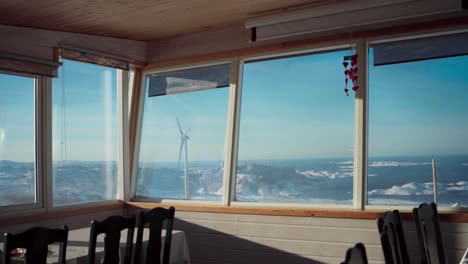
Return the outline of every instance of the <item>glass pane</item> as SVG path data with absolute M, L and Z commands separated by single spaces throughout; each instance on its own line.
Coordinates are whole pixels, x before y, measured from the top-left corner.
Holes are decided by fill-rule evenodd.
M 368 205 L 398 205 L 415 206 L 420 203 L 434 201 L 433 180 L 433 172 L 436 176 L 437 188 L 437 201 L 440 206 L 468 206 L 468 142 L 465 138 L 468 134 L 468 76 L 466 72 L 468 65 L 468 56 L 455 57 L 379 66 L 369 65 L 369 153 L 368 176 Z M 373 50 L 371 48 L 370 53 L 371 63 Z M 434 159 L 435 171 L 432 165 Z
M 354 129 L 354 96 L 346 96 L 344 90 L 343 56 L 350 55 L 345 51 L 332 52 L 245 63 L 244 68 L 239 147 L 239 154 L 237 166 L 236 201 L 261 202 L 311 203 L 318 204 L 352 204 Z
M 208 89 L 220 88 L 229 86 L 230 69 L 229 64 L 221 64 L 223 65 L 218 65 L 203 67 L 195 69 L 185 70 L 172 72 L 161 74 L 157 74 L 148 78 L 149 87 L 148 92 L 149 97 L 196 91 Z
M 53 199 L 54 205 L 60 205 L 81 203 L 115 199 L 117 187 L 117 161 L 118 157 L 117 138 L 117 69 L 67 60 L 64 60 L 60 73 L 60 77 L 53 82 Z
M 228 88 L 212 89 L 145 98 L 142 128 L 136 196 L 140 198 L 159 198 L 205 200 L 221 200 L 223 184 L 223 162 L 227 117 L 228 95 Z M 144 94 L 148 96 L 148 85 Z
M 0 73 L 0 206 L 36 203 L 35 140 L 35 79 L 31 78 Z
M 468 54 L 468 45 L 465 44 L 468 42 L 468 33 L 461 33 L 457 34 L 436 36 L 428 38 L 422 38 L 403 40 L 396 42 L 382 43 L 373 45 L 373 65 L 376 66 L 382 65 L 416 61 L 441 58 L 447 57 L 460 56 Z

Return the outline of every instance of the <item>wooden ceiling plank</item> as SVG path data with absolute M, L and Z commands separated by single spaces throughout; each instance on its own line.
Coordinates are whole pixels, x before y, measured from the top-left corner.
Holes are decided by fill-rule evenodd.
M 244 0 L 230 1 L 208 0 L 162 0 L 158 1 L 136 0 L 91 0 L 87 1 L 77 0 L 37 0 L 33 1 L 21 0 L 14 1 L 0 0 L 1 9 L 0 14 L 0 24 L 14 25 L 62 31 L 143 40 L 151 40 L 216 29 L 236 25 L 241 25 L 249 15 L 270 10 L 277 10 L 299 5 L 322 2 L 350 1 L 348 0 L 291 0 L 287 2 L 275 0 Z

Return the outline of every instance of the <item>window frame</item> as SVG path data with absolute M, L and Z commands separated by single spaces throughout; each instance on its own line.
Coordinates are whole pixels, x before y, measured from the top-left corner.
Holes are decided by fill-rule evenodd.
M 366 40 L 366 53 L 368 57 L 370 47 L 374 44 L 388 43 L 407 40 L 428 38 L 440 36 L 447 36 L 459 33 L 468 33 L 468 28 L 463 28 L 461 29 L 456 29 L 439 31 L 435 32 L 425 33 L 413 33 L 395 37 L 386 37 L 370 38 Z M 363 208 L 366 210 L 390 210 L 413 211 L 411 210 L 417 206 L 389 205 L 367 205 L 367 185 L 363 189 Z M 456 213 L 464 213 L 468 212 L 468 204 L 467 206 L 451 207 L 441 206 L 437 208 L 439 212 Z M 366 60 L 365 70 L 366 74 L 366 95 L 368 92 L 368 84 L 369 62 Z M 366 98 L 366 113 L 365 118 L 367 123 L 368 118 L 369 114 L 369 100 L 370 99 Z M 367 182 L 367 161 L 366 163 L 365 170 L 366 172 L 363 176 L 364 180 Z M 366 161 L 367 159 L 368 146 L 367 144 L 368 136 L 366 142 Z M 366 130 L 369 130 L 368 123 Z
M 242 207 L 264 207 L 266 208 L 271 207 L 308 208 L 308 209 L 317 208 L 321 209 L 325 208 L 332 209 L 354 209 L 354 186 L 353 189 L 353 203 L 341 205 L 339 204 L 313 204 L 307 203 L 259 202 L 243 202 L 235 200 L 236 189 L 237 167 L 238 160 L 237 157 L 238 153 L 241 112 L 241 101 L 243 86 L 243 72 L 244 64 L 252 61 L 271 60 L 282 59 L 290 57 L 313 55 L 323 53 L 346 50 L 351 48 L 353 44 L 337 44 L 339 45 L 334 45 L 308 48 L 298 49 L 281 52 L 276 52 L 246 56 L 241 56 L 239 59 L 239 77 L 238 75 L 239 94 L 237 100 L 239 100 L 239 104 L 235 110 L 238 117 L 236 121 L 235 158 L 231 162 L 233 163 L 230 184 L 231 182 L 231 196 L 229 197 L 230 205 Z M 353 182 L 356 177 L 353 174 Z M 354 121 L 354 126 L 357 124 Z M 355 157 L 353 162 L 355 163 Z
M 97 65 L 103 67 L 116 69 L 116 77 L 117 109 L 116 113 L 117 125 L 117 139 L 116 146 L 119 152 L 117 158 L 117 174 L 115 175 L 117 183 L 116 195 L 113 199 L 72 204 L 57 205 L 53 205 L 53 159 L 52 155 L 53 149 L 52 145 L 53 141 L 52 132 L 52 92 L 52 78 L 47 78 L 50 83 L 50 89 L 46 90 L 50 93 L 45 97 L 48 101 L 46 105 L 48 117 L 47 132 L 47 157 L 50 162 L 47 162 L 48 171 L 46 180 L 47 196 L 47 203 L 46 210 L 52 212 L 61 211 L 65 209 L 82 209 L 116 204 L 122 201 L 128 201 L 130 192 L 128 181 L 128 177 L 124 177 L 124 175 L 129 175 L 129 160 L 128 156 L 129 148 L 129 113 L 130 105 L 128 99 L 128 94 L 130 78 L 135 76 L 130 74 L 130 70 L 125 70 L 101 65 Z M 62 59 L 88 64 L 93 63 L 59 57 Z
M 235 59 L 231 58 L 228 59 L 214 60 L 202 62 L 183 64 L 173 67 L 165 67 L 143 70 L 140 87 L 139 102 L 134 147 L 131 176 L 131 187 L 130 189 L 131 197 L 128 201 L 137 202 L 152 202 L 156 201 L 165 203 L 178 204 L 205 205 L 223 205 L 226 201 L 225 196 L 226 190 L 226 181 L 229 181 L 230 176 L 226 176 L 231 172 L 226 173 L 226 168 L 229 167 L 231 162 L 224 162 L 223 185 L 223 195 L 219 201 L 199 200 L 170 199 L 164 198 L 136 198 L 136 190 L 140 152 L 142 129 L 144 114 L 144 108 L 146 100 L 146 89 L 148 78 L 151 75 L 163 73 L 167 73 L 177 71 L 194 69 L 204 67 L 225 64 L 229 64 L 231 69 L 230 76 L 230 84 L 227 88 L 229 93 L 228 98 L 228 110 L 226 131 L 226 135 L 224 145 L 225 150 L 224 154 L 225 161 L 227 161 L 226 156 L 232 152 L 230 148 L 231 146 L 228 139 L 228 132 L 231 123 L 230 116 L 231 94 L 236 87 L 232 78 L 234 73 L 233 67 L 237 70 L 235 66 Z
M 0 73 L 2 74 L 30 78 L 34 79 L 33 97 L 34 97 L 34 150 L 35 190 L 35 203 L 17 204 L 4 206 L 0 206 L 0 214 L 14 214 L 20 211 L 24 211 L 41 212 L 45 211 L 46 195 L 45 187 L 47 186 L 45 182 L 46 174 L 46 167 L 44 154 L 46 147 L 43 141 L 43 139 L 46 134 L 45 114 L 43 110 L 46 104 L 47 82 L 48 77 L 38 75 L 22 73 L 10 71 L 5 71 L 1 70 Z
M 35 92 L 40 91 L 40 95 L 35 93 L 35 101 L 42 106 L 35 105 L 36 129 L 36 203 L 32 204 L 12 205 L 0 207 L 0 220 L 6 219 L 23 214 L 55 214 L 60 215 L 63 211 L 76 210 L 76 214 L 81 209 L 122 205 L 122 201 L 136 201 L 135 203 L 129 202 L 126 207 L 145 202 L 149 207 L 181 204 L 188 211 L 196 211 L 256 214 L 315 216 L 331 214 L 333 218 L 342 211 L 345 218 L 362 218 L 361 213 L 370 214 L 373 219 L 375 213 L 396 209 L 410 212 L 413 206 L 390 206 L 366 205 L 367 189 L 366 183 L 367 177 L 367 137 L 368 133 L 367 118 L 368 112 L 367 83 L 368 66 L 367 59 L 363 64 L 361 54 L 367 54 L 370 44 L 467 32 L 468 28 L 437 30 L 436 32 L 426 33 L 419 31 L 395 35 L 389 34 L 379 37 L 364 37 L 355 41 L 360 57 L 358 61 L 358 67 L 365 70 L 360 72 L 359 85 L 361 94 L 357 94 L 355 98 L 355 144 L 353 196 L 354 205 L 347 210 L 326 210 L 333 208 L 329 205 L 325 205 L 325 210 L 321 210 L 317 205 L 293 203 L 295 204 L 249 203 L 245 205 L 233 203 L 232 196 L 235 192 L 235 177 L 237 158 L 238 135 L 243 62 L 242 59 L 254 57 L 277 57 L 281 54 L 290 53 L 303 53 L 307 50 L 316 52 L 330 50 L 330 42 L 315 44 L 283 46 L 270 49 L 255 48 L 251 51 L 239 52 L 243 54 L 252 54 L 232 57 L 214 60 L 212 55 L 177 63 L 169 63 L 162 67 L 146 68 L 142 71 L 140 89 L 140 103 L 136 107 L 138 115 L 134 114 L 130 118 L 136 118 L 135 142 L 128 142 L 128 118 L 118 115 L 118 122 L 122 120 L 123 132 L 119 131 L 119 150 L 124 150 L 127 144 L 134 144 L 133 160 L 119 156 L 119 166 L 118 186 L 118 196 L 113 200 L 52 207 L 52 187 L 51 183 L 52 159 L 52 119 L 52 78 L 27 74 L 11 71 L 0 71 L 1 73 L 36 78 Z M 148 72 L 164 72 L 212 65 L 212 63 L 231 63 L 231 77 L 229 90 L 228 121 L 226 141 L 225 166 L 223 182 L 223 191 L 222 202 L 201 201 L 193 200 L 170 200 L 164 199 L 158 203 L 154 199 L 140 200 L 134 200 L 134 191 L 139 152 L 143 103 Z M 129 84 L 134 76 L 122 76 L 122 82 L 118 81 L 118 86 L 122 85 L 121 91 L 117 90 L 118 104 L 118 113 L 121 106 L 121 111 L 127 107 L 127 114 L 130 109 L 129 101 L 123 102 L 126 98 L 139 95 L 129 93 Z M 455 208 L 447 207 L 438 207 L 439 212 L 446 213 L 459 213 L 452 215 L 465 221 L 468 210 L 468 206 Z M 128 166 L 131 161 L 133 165 L 132 170 L 128 175 L 120 166 Z M 343 39 L 339 41 L 332 41 L 334 46 L 348 45 Z M 43 154 L 40 162 L 38 159 L 39 153 Z M 123 73 L 130 71 L 117 70 Z M 314 211 L 320 212 L 315 215 Z
M 346 43 L 341 44 L 326 46 L 289 49 L 281 52 L 266 52 L 261 54 L 247 55 L 221 60 L 215 60 L 157 68 L 143 70 L 140 94 L 140 104 L 139 106 L 132 172 L 132 197 L 129 201 L 136 202 L 157 202 L 165 204 L 196 205 L 216 205 L 255 208 L 261 207 L 274 208 L 281 207 L 304 208 L 311 209 L 315 208 L 340 209 L 356 209 L 354 195 L 355 190 L 353 186 L 353 203 L 348 205 L 326 204 L 288 203 L 250 202 L 243 202 L 235 201 L 237 166 L 238 144 L 239 138 L 242 86 L 243 71 L 244 63 L 248 61 L 268 59 L 276 59 L 288 57 L 310 55 L 315 54 L 349 49 L 353 45 Z M 184 200 L 157 198 L 136 198 L 136 182 L 138 167 L 142 125 L 147 77 L 152 74 L 162 73 L 220 64 L 231 63 L 231 73 L 228 104 L 228 126 L 226 127 L 225 160 L 230 162 L 224 162 L 223 191 L 221 201 Z M 355 182 L 356 175 L 352 176 Z
M 415 32 L 400 34 L 390 34 L 378 37 L 364 37 L 348 41 L 334 41 L 332 45 L 328 43 L 315 45 L 311 44 L 293 48 L 283 47 L 264 52 L 261 49 L 243 53 L 249 55 L 241 55 L 220 61 L 231 61 L 231 82 L 229 94 L 227 137 L 226 147 L 225 162 L 222 203 L 209 201 L 158 199 L 135 199 L 135 186 L 137 167 L 139 160 L 139 150 L 141 130 L 142 112 L 144 108 L 144 96 L 148 74 L 186 69 L 203 66 L 212 65 L 217 60 L 194 59 L 191 64 L 177 63 L 171 63 L 161 67 L 154 66 L 143 71 L 142 78 L 139 109 L 137 123 L 132 175 L 132 197 L 131 202 L 139 203 L 139 202 L 162 205 L 171 204 L 184 206 L 193 204 L 196 211 L 204 211 L 196 206 L 213 205 L 221 205 L 228 213 L 230 207 L 234 212 L 239 208 L 276 208 L 292 208 L 309 210 L 318 209 L 336 209 L 366 211 L 371 212 L 397 209 L 403 211 L 411 211 L 414 206 L 395 206 L 367 205 L 367 198 L 368 138 L 369 134 L 368 119 L 369 112 L 368 83 L 369 64 L 368 60 L 369 48 L 372 44 L 400 40 L 420 38 L 442 35 L 447 35 L 464 32 L 468 32 L 467 28 L 452 30 L 441 30 L 429 33 Z M 360 88 L 354 95 L 354 143 L 355 149 L 354 156 L 353 201 L 352 205 L 314 204 L 254 202 L 235 202 L 237 161 L 239 137 L 243 68 L 245 62 L 258 59 L 272 59 L 284 57 L 317 53 L 349 48 L 351 45 L 355 47 L 359 56 L 358 62 L 359 74 L 358 84 Z M 468 212 L 468 207 L 453 208 L 449 207 L 440 207 L 438 211 L 448 213 L 459 213 Z
M 135 75 L 126 70 L 117 69 L 117 125 L 118 129 L 117 134 L 117 147 L 119 150 L 117 176 L 116 174 L 117 185 L 116 196 L 112 199 L 108 200 L 64 205 L 53 205 L 53 194 L 52 135 L 52 79 L 51 77 L 8 71 L 0 71 L 0 73 L 31 78 L 35 78 L 34 100 L 35 100 L 35 141 L 36 199 L 36 203 L 2 206 L 0 208 L 0 219 L 26 214 L 30 215 L 39 214 L 52 214 L 61 212 L 65 210 L 76 210 L 106 206 L 119 205 L 124 201 L 128 201 L 130 196 L 129 171 L 129 111 L 130 107 L 129 96 L 129 86 Z

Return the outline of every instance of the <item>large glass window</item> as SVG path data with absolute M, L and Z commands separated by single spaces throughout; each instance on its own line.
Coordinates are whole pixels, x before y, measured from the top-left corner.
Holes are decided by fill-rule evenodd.
M 35 105 L 35 94 L 36 79 L 34 78 L 0 73 L 0 206 L 14 205 L 35 203 L 37 199 L 36 196 L 36 173 L 35 164 L 36 160 Z
M 117 161 L 118 157 L 117 136 L 117 69 L 110 68 L 68 60 L 63 60 L 63 65 L 59 73 L 59 78 L 54 80 L 53 86 L 53 205 L 61 205 L 110 200 L 116 198 L 117 182 Z
M 345 83 L 342 63 L 344 57 L 350 53 L 344 50 L 324 53 L 303 55 L 283 58 L 253 61 L 248 61 L 244 64 L 240 124 L 239 148 L 236 181 L 236 201 L 251 202 L 275 202 L 321 204 L 352 204 L 354 133 L 354 96 L 346 96 L 344 90 Z
M 453 49 L 441 44 L 456 42 L 450 41 L 442 41 L 438 38 L 438 44 L 421 40 L 386 44 L 385 50 L 370 49 L 369 82 L 369 127 L 368 204 L 373 205 L 400 205 L 415 206 L 422 202 L 433 202 L 436 198 L 439 206 L 468 206 L 468 142 L 466 138 L 468 134 L 468 76 L 465 72 L 468 68 L 468 56 L 454 56 L 449 53 Z M 374 66 L 374 59 L 386 65 Z M 434 181 L 437 188 L 437 196 L 434 195 Z M 441 51 L 446 54 L 438 55 Z
M 221 200 L 223 185 L 223 171 L 224 151 L 227 117 L 229 74 L 229 64 L 217 65 L 148 75 L 146 83 L 138 171 L 136 186 L 136 196 L 140 198 L 157 198 L 203 200 Z

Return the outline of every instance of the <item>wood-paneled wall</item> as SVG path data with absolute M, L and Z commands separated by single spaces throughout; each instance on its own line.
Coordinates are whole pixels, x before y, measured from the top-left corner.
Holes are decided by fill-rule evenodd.
M 346 250 L 357 242 L 363 242 L 366 246 L 370 263 L 384 263 L 376 224 L 375 220 L 345 219 L 310 217 L 271 216 L 238 214 L 190 212 L 176 211 L 175 229 L 184 230 L 187 236 L 192 263 L 196 264 L 207 263 L 331 263 L 339 263 L 344 260 Z M 468 246 L 468 223 L 442 223 L 442 229 L 448 263 L 456 263 L 461 257 L 464 251 Z M 405 222 L 404 227 L 410 249 L 410 255 L 415 263 L 419 258 L 419 250 L 414 226 L 412 222 Z M 129 209 L 128 213 L 135 213 L 136 209 Z
M 305 263 L 340 263 L 344 258 L 346 250 L 357 242 L 363 242 L 366 246 L 370 263 L 384 263 L 376 224 L 375 220 L 333 218 L 259 215 L 176 211 L 176 219 L 174 229 L 186 231 L 192 264 L 213 263 L 221 263 L 225 264 L 236 263 Z M 0 225 L 0 233 L 9 232 L 16 233 L 37 225 L 49 227 L 59 227 L 65 224 L 74 229 L 88 226 L 91 220 L 101 220 L 111 215 L 128 215 L 137 213 L 141 209 L 127 208 L 101 211 L 75 216 L 60 217 L 53 219 L 47 219 L 22 224 Z M 456 223 L 442 222 L 441 226 L 448 263 L 457 263 L 468 246 L 468 223 Z M 419 252 L 414 224 L 409 221 L 404 221 L 404 228 L 412 262 L 417 263 L 419 258 Z

